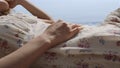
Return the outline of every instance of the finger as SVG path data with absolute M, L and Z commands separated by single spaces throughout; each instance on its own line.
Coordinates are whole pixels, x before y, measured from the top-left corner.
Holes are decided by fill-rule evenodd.
M 77 27 L 82 27 L 80 25 L 74 24 L 75 25 L 71 25 L 72 29 L 76 28 Z
M 41 19 L 43 22 L 51 24 L 55 23 L 55 22 L 51 20 Z
M 83 29 L 83 27 L 77 27 L 73 29 L 72 28 L 71 33 L 76 35 L 79 31 Z
M 75 37 L 78 33 L 79 32 L 79 28 L 73 28 L 75 29 L 71 30 L 70 38 L 71 36 L 71 38 Z
M 69 23 L 68 26 L 69 24 L 69 28 L 70 26 L 72 30 L 73 29 L 77 27 L 82 27 L 80 26 L 82 25 L 78 24 Z

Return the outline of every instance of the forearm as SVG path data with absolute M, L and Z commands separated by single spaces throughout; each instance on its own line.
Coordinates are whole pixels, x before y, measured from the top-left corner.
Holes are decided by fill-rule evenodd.
M 38 17 L 38 18 L 50 20 L 53 20 L 51 17 L 41 10 L 28 1 L 26 0 L 22 0 L 20 1 L 20 5 L 21 5 L 34 15 Z
M 46 51 L 48 50 L 50 45 L 48 41 L 41 36 L 31 41 L 22 47 L 11 54 L 1 59 L 0 60 L 0 68 L 27 68 L 38 58 Z M 38 42 L 37 41 L 39 41 L 39 45 Z

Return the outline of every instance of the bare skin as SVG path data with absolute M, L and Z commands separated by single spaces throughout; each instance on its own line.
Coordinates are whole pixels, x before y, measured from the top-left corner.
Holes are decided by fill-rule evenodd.
M 9 10 L 10 9 L 11 9 L 17 6 L 17 5 L 21 5 L 22 6 L 26 9 L 32 14 L 35 16 L 36 16 L 41 19 L 47 23 L 51 23 L 49 24 L 54 23 L 54 20 L 51 18 L 53 17 L 51 17 L 43 11 L 31 3 L 27 0 L 0 0 L 0 12 L 4 12 Z
M 11 54 L 7 56 L 0 59 L 0 68 L 29 68 L 31 64 L 35 61 L 45 52 L 49 49 L 57 45 L 58 44 L 59 44 L 68 40 L 74 36 L 82 29 L 81 27 L 76 25 L 72 25 L 66 24 L 66 23 L 62 21 L 59 21 L 55 23 L 48 27 L 46 31 L 41 35 L 37 37 L 30 41 L 22 47 L 17 50 Z
M 4 0 L 0 0 L 0 12 L 3 12 L 9 9 L 9 4 Z
M 38 17 L 48 19 L 45 21 L 49 21 L 49 20 L 53 22 L 53 24 L 47 28 L 45 32 L 41 35 L 33 39 L 26 44 L 25 45 L 14 52 L 0 59 L 0 68 L 29 68 L 32 64 L 35 61 L 45 52 L 49 49 L 57 45 L 58 44 L 59 44 L 68 40 L 77 34 L 77 33 L 83 28 L 77 25 L 72 24 L 68 24 L 60 20 L 55 23 L 52 21 L 51 17 L 50 17 L 46 14 L 31 4 L 32 3 L 27 2 L 27 0 L 7 0 L 7 2 L 3 4 L 10 7 L 9 8 L 12 8 L 19 4 L 24 6 L 29 11 L 35 15 L 37 14 L 34 14 L 36 12 L 32 10 L 35 10 L 39 12 L 37 13 L 38 15 Z M 7 10 L 8 8 L 4 8 L 4 10 Z M 5 1 L 0 2 L 2 3 Z M 3 11 L 3 9 L 0 9 L 1 10 Z M 43 13 L 41 14 L 39 14 L 39 13 Z

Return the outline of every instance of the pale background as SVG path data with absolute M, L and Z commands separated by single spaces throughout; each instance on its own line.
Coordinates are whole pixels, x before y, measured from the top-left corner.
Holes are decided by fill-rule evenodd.
M 107 14 L 110 14 L 108 13 L 118 8 L 119 6 L 120 8 L 120 0 L 28 0 L 30 1 L 38 7 L 45 11 L 48 14 L 54 18 L 55 20 L 62 19 L 66 21 L 71 22 L 83 24 L 96 24 L 103 21 Z M 15 9 L 16 13 L 17 12 L 29 13 L 27 11 L 20 6 L 17 6 Z

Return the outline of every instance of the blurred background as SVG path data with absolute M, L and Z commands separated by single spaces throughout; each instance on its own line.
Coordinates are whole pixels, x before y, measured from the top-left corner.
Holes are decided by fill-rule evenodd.
M 69 22 L 81 24 L 86 24 L 91 25 L 100 24 L 98 23 L 103 22 L 104 18 L 112 11 L 120 7 L 120 0 L 28 0 L 32 3 L 44 11 L 56 20 L 61 19 Z M 31 14 L 21 6 L 17 6 L 14 10 L 16 11 L 14 12 L 19 12 Z

